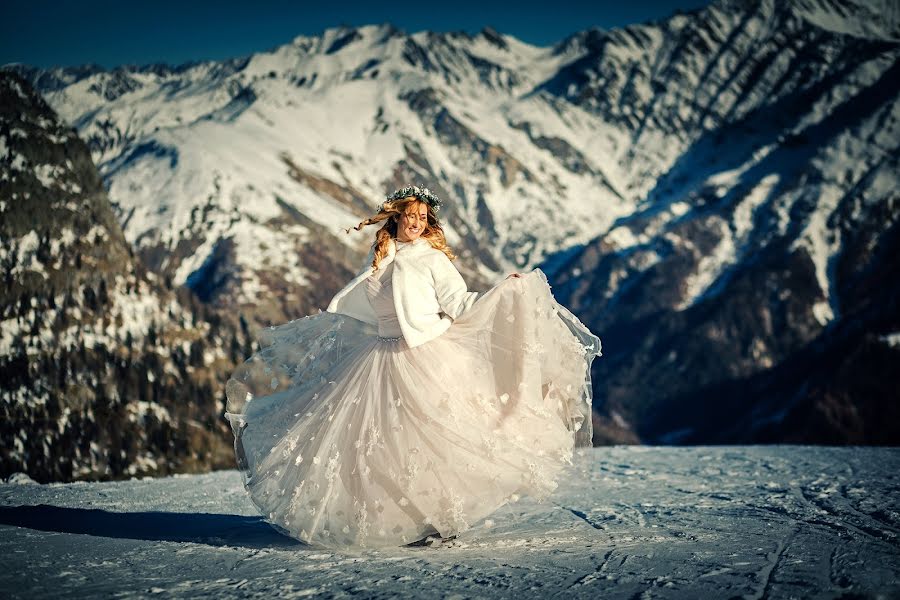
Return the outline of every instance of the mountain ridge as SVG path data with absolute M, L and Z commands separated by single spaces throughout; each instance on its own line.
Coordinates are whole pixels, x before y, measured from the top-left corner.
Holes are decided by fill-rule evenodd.
M 7 72 L 0 72 L 0 234 L 0 264 L 6 285 L 0 294 L 0 350 L 0 473 L 24 471 L 39 481 L 121 478 L 131 476 L 228 467 L 233 459 L 227 427 L 221 422 L 223 379 L 250 345 L 238 324 L 225 322 L 184 289 L 172 290 L 135 257 L 116 219 L 86 147 L 71 127 L 61 121 L 24 79 Z

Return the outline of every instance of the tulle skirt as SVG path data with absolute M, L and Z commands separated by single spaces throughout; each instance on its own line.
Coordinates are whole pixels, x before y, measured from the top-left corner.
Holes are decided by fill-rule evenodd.
M 541 500 L 553 491 L 571 463 L 575 446 L 591 446 L 591 361 L 602 353 L 600 340 L 552 296 L 545 274 L 537 269 L 518 278 L 505 279 L 484 294 L 440 336 L 411 349 L 404 340 L 379 338 L 376 327 L 344 315 L 324 312 L 263 330 L 259 351 L 241 365 L 226 384 L 227 412 L 234 434 L 237 461 L 247 492 L 268 522 L 281 532 L 309 543 L 335 548 L 393 546 L 414 542 L 429 535 L 452 536 L 464 531 L 504 505 L 526 494 Z

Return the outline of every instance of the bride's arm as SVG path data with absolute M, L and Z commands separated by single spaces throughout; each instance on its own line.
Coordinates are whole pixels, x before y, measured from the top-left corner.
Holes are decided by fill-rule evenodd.
M 372 262 L 374 258 L 375 250 L 374 246 L 371 246 L 368 251 L 367 255 L 365 259 L 357 273 L 361 274 L 366 271 L 371 267 Z
M 440 252 L 435 261 L 436 266 L 433 271 L 435 293 L 443 312 L 455 320 L 470 308 L 480 296 L 480 292 L 468 291 L 466 283 L 454 264 L 449 259 L 446 255 Z

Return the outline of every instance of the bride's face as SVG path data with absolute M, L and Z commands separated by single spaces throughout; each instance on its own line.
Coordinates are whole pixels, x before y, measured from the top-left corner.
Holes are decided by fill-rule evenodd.
M 413 241 L 421 235 L 427 225 L 427 221 L 428 213 L 426 204 L 422 202 L 418 202 L 408 206 L 406 212 L 401 214 L 398 219 L 397 239 L 404 242 Z

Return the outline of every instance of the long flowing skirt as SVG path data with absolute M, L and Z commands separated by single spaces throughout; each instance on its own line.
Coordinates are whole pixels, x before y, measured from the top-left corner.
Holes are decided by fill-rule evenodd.
M 519 278 L 506 279 L 488 291 L 442 335 L 411 349 L 404 340 L 379 338 L 375 327 L 347 316 L 324 312 L 263 330 L 258 351 L 237 369 L 226 385 L 227 413 L 234 433 L 237 461 L 247 492 L 266 520 L 281 532 L 304 541 L 329 547 L 399 546 L 433 534 L 445 537 L 459 534 L 524 493 L 541 500 L 553 491 L 571 463 L 574 447 L 591 445 L 591 361 L 601 354 L 601 340 L 553 298 L 545 274 L 537 268 Z

